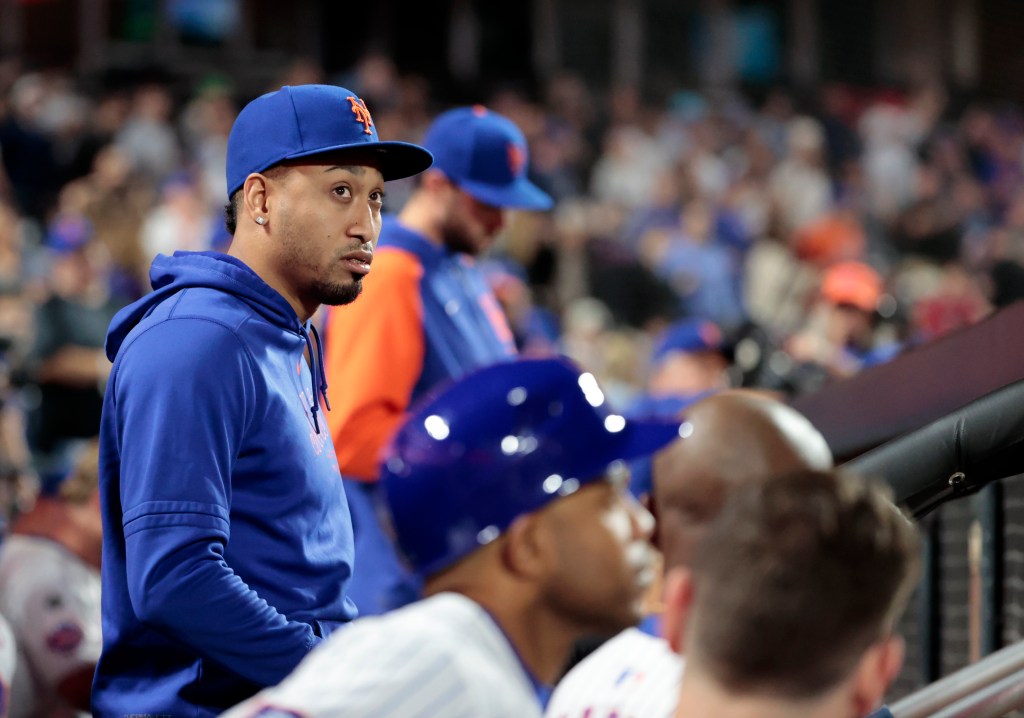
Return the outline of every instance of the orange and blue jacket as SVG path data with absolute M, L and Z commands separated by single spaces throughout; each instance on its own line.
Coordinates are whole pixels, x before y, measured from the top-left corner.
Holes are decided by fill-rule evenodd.
M 516 352 L 514 340 L 503 313 L 483 274 L 469 256 L 443 248 L 391 218 L 387 218 L 361 296 L 350 305 L 330 308 L 325 325 L 326 365 L 331 410 L 326 416 L 344 478 L 376 481 L 380 456 L 411 404 L 437 385 L 485 365 L 512 358 Z

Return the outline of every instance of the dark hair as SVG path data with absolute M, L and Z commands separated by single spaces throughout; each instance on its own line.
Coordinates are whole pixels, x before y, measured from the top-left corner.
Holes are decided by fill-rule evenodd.
M 229 202 L 224 206 L 224 215 L 225 227 L 228 233 L 233 236 L 237 226 L 237 222 L 238 202 L 240 198 L 240 190 L 238 190 L 229 198 Z
M 698 546 L 692 568 L 695 591 L 686 644 L 688 659 L 733 694 L 768 694 L 790 699 L 815 698 L 840 683 L 855 667 L 866 649 L 889 634 L 917 579 L 920 559 L 920 540 L 916 529 L 891 501 L 887 486 L 840 472 L 803 472 L 734 488 L 720 514 Z

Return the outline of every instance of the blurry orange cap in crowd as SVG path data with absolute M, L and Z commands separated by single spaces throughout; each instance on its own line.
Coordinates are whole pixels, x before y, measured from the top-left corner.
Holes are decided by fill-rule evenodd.
M 793 240 L 795 253 L 802 260 L 822 265 L 853 259 L 862 255 L 866 242 L 863 230 L 856 218 L 842 211 L 833 211 L 799 229 Z
M 875 312 L 879 300 L 883 292 L 883 284 L 881 276 L 871 267 L 861 262 L 841 262 L 830 267 L 825 271 L 822 281 L 821 292 L 824 299 L 832 304 L 853 306 L 867 312 Z

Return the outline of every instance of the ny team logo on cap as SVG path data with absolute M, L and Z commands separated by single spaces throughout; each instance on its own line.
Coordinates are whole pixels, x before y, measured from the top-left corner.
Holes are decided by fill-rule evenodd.
M 353 96 L 349 96 L 346 98 L 351 104 L 351 110 L 355 116 L 356 121 L 363 124 L 365 134 L 373 134 L 370 128 L 374 126 L 370 113 L 363 99 Z
M 509 143 L 507 146 L 507 151 L 509 167 L 513 176 L 517 177 L 521 174 L 526 162 L 525 154 L 520 146 L 515 143 Z
M 539 210 L 551 209 L 553 202 L 552 197 L 528 180 L 529 152 L 527 142 L 522 130 L 510 119 L 479 105 L 453 108 L 436 117 L 424 136 L 423 144 L 434 156 L 434 167 L 460 189 L 481 202 L 494 207 Z
M 699 325 L 698 331 L 699 335 L 706 345 L 713 347 L 719 345 L 723 339 L 722 333 L 718 326 L 710 322 L 704 322 Z
M 236 119 L 228 139 L 226 163 L 226 183 L 229 197 L 242 188 L 249 174 L 262 172 L 285 161 L 329 153 L 357 151 L 361 157 L 372 156 L 385 181 L 409 177 L 431 166 L 432 155 L 422 147 L 401 141 L 380 141 L 367 105 L 352 90 L 332 85 L 309 84 L 283 87 L 254 99 L 243 108 Z

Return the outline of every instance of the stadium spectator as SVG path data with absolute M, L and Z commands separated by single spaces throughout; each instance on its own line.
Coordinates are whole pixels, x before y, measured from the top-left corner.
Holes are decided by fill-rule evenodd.
M 806 326 L 787 341 L 787 351 L 796 361 L 819 365 L 832 376 L 838 378 L 851 376 L 864 368 L 888 361 L 898 353 L 901 348 L 894 342 L 880 342 L 875 330 L 879 304 L 885 290 L 882 279 L 877 271 L 863 262 L 840 262 L 825 270 L 820 289 L 820 296 L 807 320 Z
M 111 367 L 103 349 L 107 328 L 124 301 L 112 295 L 109 283 L 109 258 L 104 246 L 95 241 L 92 223 L 80 215 L 63 215 L 51 222 L 45 241 L 50 255 L 49 297 L 37 309 L 34 319 L 34 342 L 29 359 L 32 375 L 40 389 L 39 406 L 29 417 L 29 436 L 38 472 L 67 472 L 65 452 L 71 443 L 99 435 L 104 387 Z
M 78 445 L 79 453 L 69 474 L 36 500 L 34 506 L 15 520 L 10 535 L 0 547 L 0 614 L 10 620 L 19 652 L 10 698 L 11 718 L 32 718 L 38 716 L 70 716 L 89 709 L 92 678 L 101 647 L 100 568 L 102 533 L 98 487 L 98 448 L 95 440 Z

